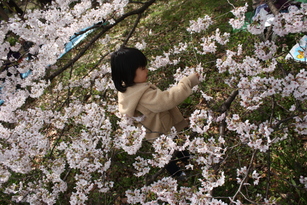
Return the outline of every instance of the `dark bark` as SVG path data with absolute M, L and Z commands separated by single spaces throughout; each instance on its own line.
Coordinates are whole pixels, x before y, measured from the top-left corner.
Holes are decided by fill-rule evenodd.
M 223 113 L 230 109 L 230 107 L 232 103 L 235 99 L 239 92 L 240 91 L 236 90 L 231 93 L 231 94 L 223 104 L 220 108 L 219 112 Z M 226 128 L 227 124 L 225 120 L 226 119 L 222 120 L 220 124 L 219 129 L 220 136 L 225 136 Z
M 275 1 L 273 0 L 267 0 L 267 4 L 270 10 L 274 15 L 275 16 L 276 16 L 280 13 L 279 12 L 275 5 L 274 4 Z

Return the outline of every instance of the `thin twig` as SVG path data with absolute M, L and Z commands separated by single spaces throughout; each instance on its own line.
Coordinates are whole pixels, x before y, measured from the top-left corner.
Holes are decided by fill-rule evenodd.
M 281 124 L 287 121 L 291 120 L 298 115 L 293 115 L 289 117 L 282 120 L 279 120 L 275 125 L 273 128 L 274 130 L 278 128 L 280 125 Z
M 62 129 L 60 134 L 59 135 L 59 136 L 56 140 L 49 154 L 48 158 L 51 158 L 53 154 L 55 147 L 57 146 L 61 139 L 64 134 L 65 129 L 66 131 L 67 125 L 65 125 L 63 129 Z
M 130 0 L 129 3 L 143 4 L 144 4 L 144 2 L 138 1 L 134 1 Z
M 267 176 L 268 175 L 267 179 L 266 192 L 266 197 L 268 200 L 269 193 L 270 183 L 271 167 L 271 151 L 269 147 L 267 154 L 268 160 L 268 172 Z
M 157 177 L 163 173 L 164 169 L 165 168 L 161 168 L 161 169 L 154 174 L 155 175 L 149 176 L 151 178 L 147 179 L 149 178 L 146 179 L 146 184 L 147 186 L 152 183 L 152 182 L 156 180 Z
M 255 156 L 257 152 L 257 150 L 255 150 L 252 155 L 252 157 L 250 161 L 249 166 L 247 170 L 246 174 L 244 178 L 241 182 L 237 191 L 233 197 L 232 198 L 233 201 L 236 197 L 241 191 L 243 185 L 248 177 L 248 175 L 251 169 L 254 159 Z
M 271 110 L 272 110 L 270 117 L 269 124 L 272 125 L 273 118 L 275 111 L 275 98 L 276 97 L 272 96 L 272 106 Z
M 81 78 L 84 79 L 88 76 L 89 76 L 90 73 L 98 67 L 105 58 L 106 57 L 111 53 L 109 52 L 107 52 L 107 53 L 100 57 L 99 61 L 93 66 L 91 68 L 87 73 L 86 75 Z
M 139 13 L 137 18 L 132 29 L 131 30 L 123 43 L 122 46 L 126 46 L 126 45 L 131 37 L 135 31 L 137 26 L 139 23 L 142 16 L 142 15 L 143 14 Z
M 231 5 L 235 10 L 236 7 L 228 0 L 227 1 L 229 5 Z
M 240 191 L 240 193 L 243 197 L 243 198 L 253 204 L 254 204 L 258 203 L 249 199 Z

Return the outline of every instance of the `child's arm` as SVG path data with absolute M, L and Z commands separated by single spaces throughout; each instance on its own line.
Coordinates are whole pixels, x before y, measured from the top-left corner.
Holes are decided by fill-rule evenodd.
M 192 89 L 195 85 L 199 84 L 199 76 L 196 72 L 195 74 L 191 74 L 191 75 L 180 80 L 177 86 L 175 86 L 166 91 L 162 91 L 159 89 L 150 90 L 143 95 L 141 100 L 140 103 L 145 107 L 155 113 L 161 112 L 172 109 L 185 100 L 188 96 L 192 94 Z

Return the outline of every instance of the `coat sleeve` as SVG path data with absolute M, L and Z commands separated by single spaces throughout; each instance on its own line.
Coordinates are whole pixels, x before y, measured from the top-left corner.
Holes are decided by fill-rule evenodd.
M 168 90 L 164 91 L 162 91 L 159 89 L 152 89 L 143 94 L 141 101 L 140 102 L 143 106 L 155 113 L 157 113 L 169 110 L 175 107 L 182 102 L 190 95 L 192 94 L 192 88 L 199 83 L 199 80 L 197 75 L 196 74 L 192 74 L 191 76 L 185 77 L 179 81 L 178 85 L 173 87 Z

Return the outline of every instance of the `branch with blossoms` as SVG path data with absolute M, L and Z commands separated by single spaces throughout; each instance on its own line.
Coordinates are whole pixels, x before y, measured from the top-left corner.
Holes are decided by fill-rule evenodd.
M 239 187 L 234 195 L 231 199 L 231 201 L 235 201 L 234 200 L 237 196 L 240 192 L 241 193 L 242 186 L 245 184 L 247 184 L 247 178 L 248 180 L 250 169 L 251 171 L 252 164 L 254 160 L 254 158 L 257 152 L 257 150 L 255 150 L 252 155 L 249 165 L 249 167 L 247 168 L 245 167 L 237 171 L 238 178 L 241 175 L 243 175 L 243 179 L 237 178 L 238 184 L 239 182 Z M 258 184 L 259 180 L 259 177 L 256 177 L 256 182 L 255 180 L 254 184 Z M 253 175 L 255 175 L 254 173 Z M 253 201 L 252 203 L 254 203 Z
M 234 90 L 236 91 L 233 91 L 226 101 L 223 103 L 220 109 L 220 112 L 223 113 L 224 113 L 230 109 L 231 104 L 235 99 L 235 98 L 238 94 L 239 93 L 238 90 Z M 227 125 L 225 119 L 223 119 L 220 124 L 220 128 L 219 126 L 220 131 L 218 132 L 220 132 L 220 136 L 225 136 L 225 133 Z
M 139 8 L 132 11 L 130 11 L 122 15 L 117 19 L 114 19 L 114 22 L 107 25 L 101 24 L 102 30 L 89 41 L 76 56 L 72 59 L 65 65 L 61 68 L 55 72 L 45 77 L 48 80 L 52 80 L 57 76 L 63 72 L 68 68 L 70 67 L 83 56 L 90 47 L 99 39 L 106 33 L 115 26 L 126 19 L 127 18 L 134 15 L 138 15 L 138 17 L 134 26 L 131 30 L 127 38 L 123 44 L 125 45 L 128 41 L 136 27 L 141 17 L 141 14 L 152 5 L 155 1 L 156 0 L 150 0 L 146 2 L 144 2 L 142 7 Z

